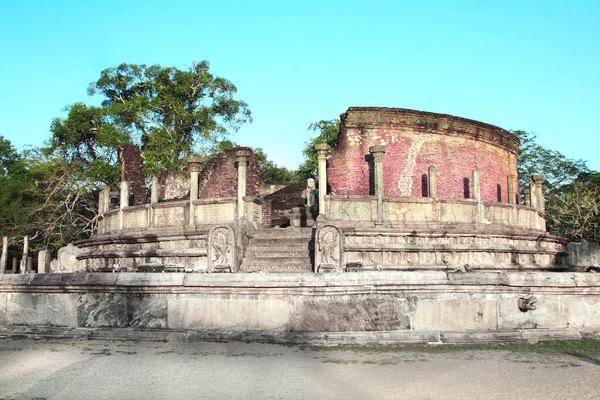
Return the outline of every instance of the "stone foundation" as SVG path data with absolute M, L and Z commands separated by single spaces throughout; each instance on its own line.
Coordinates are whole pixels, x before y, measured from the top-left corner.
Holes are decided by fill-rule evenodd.
M 491 272 L 451 273 L 431 271 L 427 272 L 372 272 L 318 275 L 312 274 L 152 274 L 148 273 L 4 275 L 0 279 L 0 323 L 7 326 L 18 325 L 40 329 L 52 327 L 77 328 L 126 328 L 208 332 L 265 332 L 270 335 L 280 334 L 331 332 L 377 332 L 390 335 L 450 335 L 454 332 L 464 332 L 462 339 L 467 342 L 469 337 L 502 336 L 509 337 L 531 329 L 539 338 L 554 330 L 592 331 L 600 329 L 600 275 L 587 273 L 513 272 L 495 273 Z M 520 309 L 525 298 L 530 309 Z

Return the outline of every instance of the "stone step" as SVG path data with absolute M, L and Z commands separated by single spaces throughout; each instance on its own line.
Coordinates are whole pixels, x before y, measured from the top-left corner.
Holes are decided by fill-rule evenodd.
M 243 260 L 242 265 L 279 265 L 302 264 L 310 264 L 311 262 L 310 257 L 306 256 L 302 257 L 252 257 L 251 258 L 245 257 Z
M 242 264 L 240 267 L 240 272 L 301 272 L 312 272 L 312 267 L 310 263 L 298 263 L 296 264 L 288 264 L 284 265 L 280 264 L 275 265 L 267 264 Z
M 304 241 L 297 243 L 289 243 L 286 241 L 278 241 L 274 243 L 265 243 L 261 242 L 257 243 L 251 241 L 248 246 L 246 251 L 258 252 L 261 251 L 268 251 L 266 252 L 275 251 L 279 252 L 288 251 L 310 251 L 311 247 L 308 242 Z
M 286 249 L 282 250 L 262 250 L 264 249 L 256 250 L 252 250 L 248 249 L 245 254 L 245 258 L 249 259 L 256 258 L 284 258 L 289 257 L 296 258 L 298 257 L 303 258 L 310 257 L 310 253 L 308 249 L 294 250 L 290 250 Z
M 286 238 L 299 239 L 304 238 L 308 239 L 312 238 L 312 228 L 270 228 L 268 229 L 261 229 L 255 232 L 253 239 L 282 239 Z
M 280 245 L 303 246 L 308 247 L 309 243 L 310 243 L 311 239 L 307 238 L 251 238 L 248 246 L 253 245 L 263 246 L 266 247 L 276 245 Z

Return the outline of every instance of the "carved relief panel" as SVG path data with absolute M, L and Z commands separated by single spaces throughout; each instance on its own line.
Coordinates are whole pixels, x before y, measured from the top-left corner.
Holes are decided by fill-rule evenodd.
M 208 244 L 208 270 L 211 272 L 233 272 L 235 269 L 235 236 L 234 231 L 231 227 L 225 226 L 221 226 L 212 229 L 209 233 Z
M 315 250 L 315 264 L 316 272 L 342 272 L 342 255 L 343 251 L 342 244 L 342 236 L 340 231 L 335 227 L 330 225 L 326 225 L 319 228 L 316 235 Z

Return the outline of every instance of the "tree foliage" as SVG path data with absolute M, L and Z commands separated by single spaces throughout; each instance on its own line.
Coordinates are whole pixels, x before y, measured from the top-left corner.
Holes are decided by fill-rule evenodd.
M 562 186 L 568 184 L 578 178 L 581 174 L 585 174 L 590 172 L 584 160 L 577 160 L 569 159 L 558 151 L 546 149 L 535 142 L 536 135 L 522 130 L 512 131 L 520 140 L 520 148 L 518 156 L 518 164 L 519 186 L 523 188 L 529 185 L 532 176 L 536 174 L 543 174 L 546 180 L 545 185 L 550 192 L 556 190 Z
M 52 137 L 46 153 L 59 154 L 70 162 L 81 162 L 90 179 L 97 182 L 114 183 L 118 175 L 117 153 L 119 144 L 136 143 L 140 145 L 145 161 L 146 174 L 167 170 L 176 171 L 186 168 L 185 157 L 193 153 L 204 153 L 231 131 L 237 130 L 243 123 L 251 121 L 251 114 L 245 102 L 234 99 L 237 88 L 228 80 L 213 76 L 209 71 L 209 64 L 204 60 L 185 71 L 153 65 L 123 64 L 115 68 L 105 69 L 98 80 L 90 85 L 87 93 L 104 97 L 100 107 L 76 103 L 67 108 L 67 118 L 56 118 L 51 125 Z
M 583 239 L 596 242 L 600 241 L 600 174 L 589 170 L 584 160 L 574 160 L 568 158 L 558 151 L 546 149 L 535 142 L 536 135 L 523 131 L 514 131 L 521 141 L 518 158 L 519 182 L 521 188 L 528 186 L 534 174 L 543 174 L 546 180 L 544 184 L 546 204 L 547 227 L 549 232 L 575 241 Z
M 318 162 L 317 153 L 314 148 L 315 144 L 326 143 L 331 147 L 335 146 L 338 143 L 340 127 L 340 119 L 336 120 L 323 120 L 310 124 L 308 129 L 317 132 L 317 136 L 305 143 L 305 148 L 303 152 L 305 160 L 300 166 L 298 172 L 301 178 L 305 179 L 317 177 Z
M 89 236 L 95 228 L 97 219 L 96 214 L 97 205 L 92 189 L 82 180 L 80 163 L 72 163 L 60 157 L 49 157 L 43 153 L 35 150 L 27 151 L 24 155 L 18 154 L 9 142 L 0 136 L 0 142 L 3 146 L 1 158 L 7 154 L 12 154 L 12 165 L 6 173 L 0 176 L 0 234 L 12 237 L 30 236 L 31 246 L 34 251 L 38 248 L 49 248 L 54 250 L 69 242 Z

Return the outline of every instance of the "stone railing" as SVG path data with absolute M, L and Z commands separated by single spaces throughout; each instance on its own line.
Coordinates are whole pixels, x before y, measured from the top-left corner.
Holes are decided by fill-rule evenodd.
M 325 213 L 328 221 L 335 221 L 336 226 L 369 227 L 382 224 L 389 227 L 394 227 L 436 223 L 457 225 L 464 224 L 480 224 L 492 227 L 530 230 L 545 231 L 545 217 L 543 212 L 532 207 L 514 204 L 490 202 L 478 202 L 473 199 L 445 199 L 426 197 L 384 197 L 379 206 L 377 196 L 352 196 L 330 195 L 325 197 Z
M 171 230 L 175 228 L 180 228 L 228 224 L 236 222 L 238 211 L 236 198 L 216 198 L 214 199 L 202 199 L 165 202 L 131 206 L 105 212 L 100 219 L 98 226 L 98 235 L 107 235 L 123 233 L 134 231 L 149 230 L 160 232 L 162 230 Z M 243 198 L 244 208 L 244 216 L 250 222 L 258 224 L 262 223 L 262 203 L 260 199 L 249 196 Z

